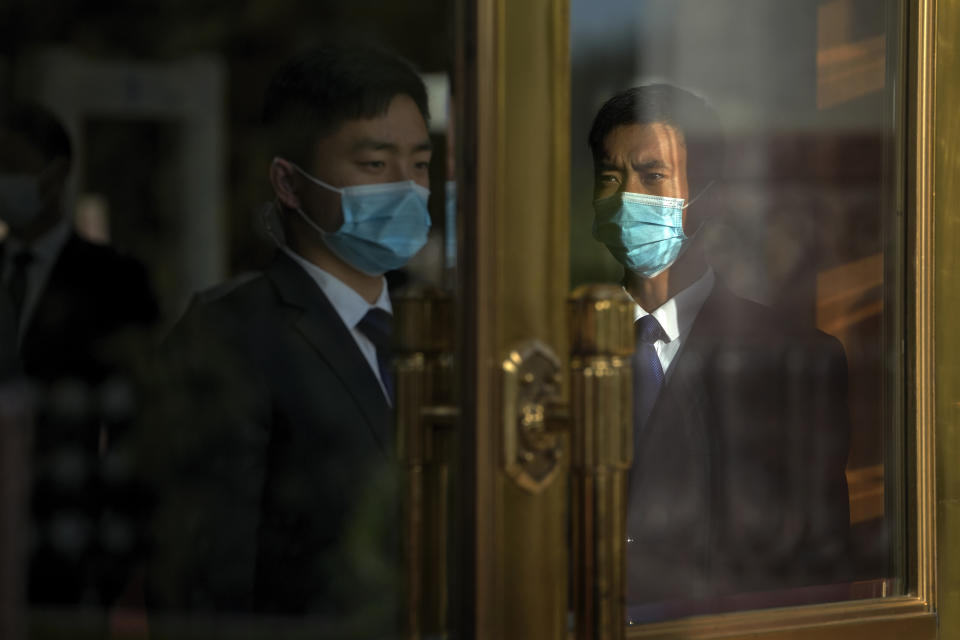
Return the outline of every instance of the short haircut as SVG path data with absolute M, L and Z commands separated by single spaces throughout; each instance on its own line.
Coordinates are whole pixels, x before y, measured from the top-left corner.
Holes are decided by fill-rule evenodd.
M 687 91 L 668 84 L 652 84 L 635 87 L 622 91 L 606 101 L 596 115 L 588 137 L 588 141 L 596 167 L 605 151 L 604 141 L 611 131 L 623 125 L 661 123 L 672 127 L 680 133 L 687 151 L 687 171 L 692 194 L 706 186 L 706 182 L 720 177 L 720 160 L 722 156 L 723 138 L 718 117 L 705 100 Z
M 407 95 L 415 102 L 426 122 L 430 119 L 426 89 L 421 78 L 406 60 L 372 45 L 331 43 L 310 50 L 289 61 L 275 74 L 266 91 L 262 119 L 271 136 L 272 152 L 298 163 L 310 162 L 317 140 L 336 131 L 346 120 L 369 119 L 384 115 L 396 95 Z
M 23 136 L 29 143 L 38 149 L 46 162 L 50 162 L 57 158 L 64 158 L 69 165 L 72 158 L 72 146 L 68 133 L 58 118 L 48 110 L 38 105 L 30 103 L 10 103 L 0 108 L 0 129 Z

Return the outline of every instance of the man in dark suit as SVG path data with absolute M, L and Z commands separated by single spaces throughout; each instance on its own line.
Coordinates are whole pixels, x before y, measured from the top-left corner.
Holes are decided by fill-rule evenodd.
M 162 499 L 157 519 L 157 548 L 151 577 L 153 600 L 158 610 L 307 617 L 327 633 L 343 638 L 395 632 L 398 589 L 398 502 L 393 430 L 393 383 L 388 361 L 391 306 L 383 273 L 401 266 L 424 245 L 430 223 L 426 207 L 430 148 L 426 92 L 422 81 L 406 62 L 371 47 L 324 46 L 290 62 L 277 73 L 266 93 L 264 120 L 272 144 L 269 177 L 276 198 L 267 226 L 279 249 L 265 270 L 198 295 L 169 338 L 164 358 L 179 387 L 168 385 L 162 404 L 176 416 L 159 428 L 153 451 Z
M 134 417 L 136 391 L 130 374 L 136 346 L 157 319 L 158 309 L 143 266 L 107 246 L 93 244 L 77 236 L 63 210 L 63 195 L 71 161 L 71 143 L 63 127 L 49 112 L 35 105 L 11 105 L 0 110 L 0 217 L 7 225 L 8 235 L 0 246 L 0 271 L 9 329 L 3 335 L 7 361 L 16 361 L 18 369 L 34 387 L 36 401 L 33 434 L 31 518 L 32 530 L 28 595 L 31 604 L 46 607 L 106 606 L 123 581 L 123 559 L 131 557 L 134 524 L 124 517 L 123 495 L 129 488 L 117 475 L 122 468 L 111 457 L 115 444 Z
M 841 581 L 848 536 L 848 499 L 845 476 L 849 428 L 846 404 L 846 361 L 839 341 L 814 329 L 794 326 L 760 305 L 733 295 L 706 264 L 700 230 L 711 209 L 700 197 L 719 174 L 718 125 L 712 110 L 698 97 L 666 84 L 632 88 L 611 98 L 596 115 L 589 139 L 595 162 L 595 235 L 624 266 L 624 287 L 636 303 L 637 348 L 634 357 L 635 451 L 629 479 L 627 524 L 628 606 L 636 619 L 669 615 L 670 603 Z

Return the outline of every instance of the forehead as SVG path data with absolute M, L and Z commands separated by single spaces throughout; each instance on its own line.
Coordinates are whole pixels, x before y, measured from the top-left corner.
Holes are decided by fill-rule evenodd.
M 429 143 L 429 136 L 425 119 L 414 101 L 408 96 L 401 94 L 394 97 L 385 113 L 374 118 L 347 120 L 333 133 L 319 141 L 318 147 L 328 151 L 332 150 L 349 151 L 360 142 L 371 141 L 382 142 L 402 148 Z
M 628 159 L 633 162 L 645 162 L 657 160 L 670 164 L 686 161 L 686 148 L 683 134 L 671 125 L 658 123 L 620 125 L 611 130 L 604 139 L 601 158 L 609 160 Z

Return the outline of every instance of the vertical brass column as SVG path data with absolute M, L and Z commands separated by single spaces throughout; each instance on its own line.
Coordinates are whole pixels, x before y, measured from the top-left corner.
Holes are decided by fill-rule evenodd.
M 408 640 L 445 636 L 447 623 L 448 543 L 448 507 L 450 491 L 450 465 L 454 449 L 452 422 L 442 409 L 452 402 L 453 375 L 452 358 L 452 331 L 453 319 L 449 294 L 433 287 L 410 288 L 394 298 L 399 355 L 395 362 L 396 380 L 396 408 L 398 453 L 403 475 L 403 544 L 404 558 L 403 593 L 404 603 L 403 634 Z
M 633 304 L 621 287 L 610 285 L 591 285 L 578 288 L 571 295 L 569 303 L 571 344 L 571 387 L 573 526 L 573 577 L 577 640 L 619 639 L 624 637 L 626 621 L 624 602 L 625 576 L 625 530 L 627 475 L 633 457 L 632 416 L 632 374 L 630 356 L 634 350 Z

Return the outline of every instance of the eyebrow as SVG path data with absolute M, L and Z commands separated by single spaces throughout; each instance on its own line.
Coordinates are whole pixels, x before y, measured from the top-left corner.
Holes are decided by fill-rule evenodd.
M 597 167 L 597 171 L 604 171 L 619 170 L 622 168 L 608 159 L 603 159 L 598 162 Z
M 669 169 L 670 165 L 659 159 L 653 159 L 648 161 L 636 164 L 631 163 L 632 168 L 638 171 L 647 171 L 655 169 Z M 604 159 L 599 162 L 598 167 L 598 171 L 605 171 L 614 170 L 618 171 L 622 170 L 622 166 L 615 164 L 610 159 Z
M 633 165 L 634 168 L 639 171 L 645 171 L 655 169 L 662 169 L 669 168 L 669 165 L 663 161 L 659 159 L 654 159 L 645 162 Z
M 354 151 L 372 150 L 376 151 L 383 150 L 396 152 L 400 149 L 397 144 L 383 140 L 372 138 L 360 138 L 353 146 Z M 414 146 L 413 151 L 415 152 L 432 151 L 432 145 L 431 140 L 427 139 Z

